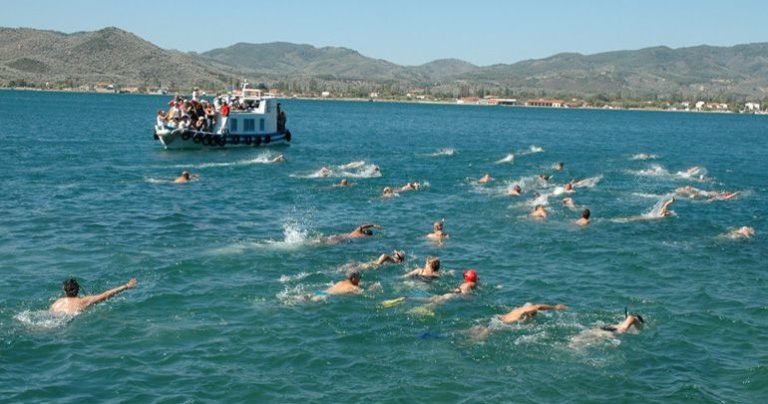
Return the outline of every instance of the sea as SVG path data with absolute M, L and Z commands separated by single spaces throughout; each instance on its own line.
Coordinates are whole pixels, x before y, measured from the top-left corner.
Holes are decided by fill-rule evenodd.
M 0 91 L 0 402 L 545 402 L 764 402 L 768 396 L 768 117 L 750 115 L 556 109 L 282 99 L 294 141 L 288 146 L 167 151 L 151 135 L 156 114 L 170 99 L 163 96 Z M 72 318 L 53 315 L 47 311 L 69 276 L 79 280 L 82 294 L 95 294 L 137 278 L 137 286 Z M 495 316 L 526 304 L 565 304 L 567 310 L 545 311 L 526 321 L 507 326 Z M 468 268 L 478 271 L 478 285 L 473 294 L 433 305 L 428 299 L 455 290 Z M 322 291 L 362 266 L 361 295 L 325 296 Z M 429 257 L 440 258 L 442 278 L 428 283 L 402 277 L 405 272 L 422 266 Z M 625 311 L 642 315 L 646 324 L 622 335 L 596 330 L 625 319 Z M 338 243 L 323 242 L 330 235 L 347 233 L 362 223 L 379 224 L 371 237 Z M 405 251 L 406 262 L 371 268 L 363 264 L 396 249 Z M 678 195 L 668 217 L 658 217 L 659 206 L 685 185 L 696 188 L 696 197 Z M 384 199 L 381 190 L 416 181 L 421 188 Z M 439 244 L 424 237 L 440 219 L 450 237 Z M 744 225 L 756 230 L 753 238 L 735 238 L 727 234 Z M 550 212 L 545 220 L 531 219 L 528 212 L 539 203 Z M 584 227 L 573 224 L 585 207 L 591 210 L 591 223 Z M 185 169 L 198 177 L 185 185 L 172 182 Z M 713 192 L 737 192 L 733 199 L 716 198 Z M 524 191 L 520 197 L 506 194 L 516 183 Z M 484 185 L 476 181 L 487 172 L 494 180 Z M 564 184 L 585 179 L 568 194 Z M 564 207 L 564 197 L 572 197 L 576 208 Z M 345 177 L 353 186 L 333 187 Z

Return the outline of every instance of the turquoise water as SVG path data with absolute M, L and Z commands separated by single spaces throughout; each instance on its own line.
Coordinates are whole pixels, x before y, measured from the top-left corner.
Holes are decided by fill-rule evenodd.
M 167 101 L 164 97 L 66 94 L 2 91 L 0 95 L 0 269 L 0 400 L 17 402 L 100 400 L 159 401 L 396 402 L 517 401 L 701 401 L 756 402 L 768 396 L 768 305 L 766 301 L 767 119 L 753 116 L 297 101 L 283 101 L 294 142 L 287 148 L 165 152 L 150 136 L 155 111 Z M 136 277 L 140 285 L 67 322 L 44 313 L 61 292 L 61 281 L 76 275 L 86 292 L 95 293 Z M 395 248 L 406 250 L 407 263 L 364 272 L 361 286 L 374 289 L 358 296 L 306 301 L 303 296 L 343 278 L 346 263 L 370 260 Z M 582 230 L 571 223 L 579 214 L 561 206 L 561 196 L 549 197 L 550 217 L 543 222 L 526 218 L 533 191 L 546 194 L 573 178 L 595 178 L 597 185 L 575 189 L 574 201 L 593 210 L 593 224 Z M 460 283 L 460 269 L 477 268 L 481 282 L 475 296 L 435 307 L 432 316 L 409 311 L 423 304 L 412 299 L 394 308 L 381 308 L 381 301 L 400 296 L 425 296 L 446 292 Z M 660 220 L 621 220 L 648 212 L 664 195 L 681 186 L 741 192 L 736 200 L 707 202 L 680 198 L 672 207 L 676 215 Z M 542 313 L 530 322 L 498 328 L 483 342 L 472 338 L 467 330 L 526 302 L 567 304 L 567 311 Z M 643 330 L 608 339 L 585 339 L 592 327 L 621 321 L 625 305 L 648 321 Z M 406 282 L 399 275 L 421 264 L 427 256 L 440 256 L 443 267 L 458 271 L 428 285 Z M 315 244 L 315 237 L 346 232 L 363 222 L 377 222 L 383 227 L 374 238 L 336 245 Z M 416 180 L 428 186 L 392 199 L 379 198 L 383 186 L 400 186 Z M 451 238 L 438 246 L 423 237 L 441 217 Z M 717 236 L 745 224 L 758 231 L 750 240 L 733 240 Z M 169 183 L 186 168 L 201 179 L 181 186 Z M 703 181 L 676 174 L 694 165 L 707 169 Z M 503 195 L 507 187 L 521 180 L 527 193 L 518 198 Z M 473 183 L 487 171 L 496 179 L 485 187 Z M 534 183 L 533 175 L 552 173 L 550 185 Z M 343 176 L 355 184 L 349 189 L 331 187 Z M 313 175 L 324 165 L 335 171 L 329 179 Z M 637 153 L 655 154 L 655 159 L 632 160 Z M 565 172 L 552 171 L 555 161 L 565 161 Z M 267 163 L 282 152 L 287 163 Z M 513 162 L 496 163 L 514 152 Z

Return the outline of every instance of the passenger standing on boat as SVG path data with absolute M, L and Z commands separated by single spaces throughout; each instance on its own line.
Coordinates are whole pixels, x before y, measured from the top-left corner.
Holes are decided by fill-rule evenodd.
M 212 104 L 204 100 L 204 108 L 206 119 L 208 131 L 211 131 L 215 125 L 216 121 L 216 112 Z
M 221 114 L 221 124 L 219 128 L 217 134 L 221 134 L 226 127 L 227 125 L 228 119 L 230 112 L 230 108 L 227 102 L 223 102 L 221 109 L 220 116 Z
M 220 112 L 220 109 L 222 105 L 222 97 L 220 93 L 217 93 L 213 103 L 214 108 L 217 113 Z
M 162 129 L 165 125 L 167 123 L 167 119 L 166 114 L 163 110 L 158 110 L 157 114 L 156 123 L 157 128 Z
M 199 89 L 196 87 L 195 87 L 192 92 L 192 99 L 193 101 L 197 101 L 199 96 Z
M 283 110 L 281 108 L 281 104 L 277 102 L 277 129 L 279 133 L 281 133 L 285 132 L 285 127 L 287 119 L 285 114 Z

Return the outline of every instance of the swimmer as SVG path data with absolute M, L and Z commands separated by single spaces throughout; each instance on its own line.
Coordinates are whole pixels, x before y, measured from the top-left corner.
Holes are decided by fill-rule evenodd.
M 357 227 L 352 231 L 346 234 L 340 234 L 327 237 L 325 240 L 328 243 L 337 243 L 343 241 L 352 239 L 370 237 L 374 235 L 372 229 L 380 229 L 381 227 L 376 224 L 365 224 Z
M 573 192 L 573 184 L 569 182 L 564 186 L 564 190 L 566 193 L 570 193 Z
M 562 171 L 564 168 L 564 163 L 562 162 L 557 162 L 554 167 L 555 171 Z
M 507 325 L 528 320 L 536 316 L 539 311 L 554 310 L 564 310 L 568 308 L 561 304 L 553 305 L 525 303 L 527 304 L 514 309 L 507 313 L 502 315 L 495 316 L 495 319 Z M 476 340 L 484 340 L 490 333 L 499 328 L 493 327 L 493 320 L 489 326 L 474 326 L 470 331 L 472 338 Z
M 390 198 L 396 196 L 396 194 L 392 188 L 390 187 L 385 187 L 383 190 L 382 194 L 382 198 Z
M 613 325 L 603 326 L 599 330 L 620 334 L 626 333 L 633 325 L 637 330 L 645 323 L 643 317 L 638 314 L 628 314 L 625 307 L 625 319 L 621 322 L 617 324 Z
M 556 310 L 564 310 L 568 308 L 561 304 L 552 305 L 542 304 L 535 304 L 527 303 L 524 305 L 514 309 L 507 313 L 498 317 L 504 324 L 510 324 L 521 321 L 525 321 L 534 317 L 539 311 Z
M 347 234 L 347 238 L 360 238 L 373 236 L 373 233 L 371 229 L 380 229 L 381 227 L 376 224 L 365 224 L 357 227 L 351 232 Z
M 333 185 L 335 187 L 350 187 L 352 184 L 348 182 L 349 181 L 345 178 L 338 183 Z
M 74 315 L 80 314 L 84 310 L 90 306 L 105 300 L 125 290 L 135 287 L 137 283 L 135 278 L 130 279 L 126 284 L 119 286 L 96 295 L 90 295 L 81 297 L 77 297 L 80 287 L 75 278 L 69 278 L 63 284 L 63 288 L 67 297 L 57 299 L 51 306 L 49 310 L 54 313 L 60 313 Z
M 702 191 L 695 188 L 691 186 L 687 186 L 683 187 L 680 187 L 675 190 L 676 194 L 682 197 L 695 198 L 700 195 Z
M 663 203 L 659 211 L 658 217 L 666 217 L 672 215 L 669 211 L 669 206 L 673 203 L 675 202 L 675 198 L 673 197 Z
M 186 183 L 190 181 L 191 179 L 199 177 L 199 175 L 195 174 L 196 175 L 192 175 L 187 171 L 183 171 L 181 175 L 182 176 L 180 176 L 174 180 L 174 183 Z
M 522 190 L 519 184 L 515 184 L 512 188 L 507 191 L 507 195 L 514 196 L 519 196 L 522 194 Z
M 545 182 L 548 182 L 550 178 L 550 176 L 548 175 L 541 174 L 537 177 L 541 180 Z
M 480 184 L 484 184 L 488 183 L 494 179 L 489 175 L 491 174 L 486 173 L 482 178 L 477 181 Z
M 400 192 L 404 192 L 412 190 L 418 190 L 422 187 L 421 186 L 419 182 L 410 182 L 400 188 Z
M 590 210 L 585 208 L 582 212 L 581 218 L 575 221 L 575 225 L 576 224 L 580 226 L 585 226 L 589 224 L 590 222 L 590 217 L 591 213 Z
M 360 280 L 361 276 L 359 271 L 353 271 L 348 275 L 346 279 L 338 282 L 324 291 L 326 294 L 333 295 L 358 294 L 363 292 L 363 290 L 359 285 Z
M 449 235 L 443 231 L 444 218 L 443 220 L 438 221 L 433 224 L 433 232 L 426 235 L 428 239 L 440 241 L 445 239 L 449 237 Z
M 572 209 L 576 209 L 576 206 L 572 198 L 571 197 L 567 197 L 562 200 L 563 205 L 568 208 L 574 210 Z
M 332 171 L 331 172 L 330 168 L 324 166 L 318 171 L 319 176 L 323 177 L 327 177 L 331 175 Z
M 543 219 L 547 217 L 548 213 L 546 209 L 543 205 L 539 204 L 540 205 L 536 205 L 530 214 L 530 216 L 536 219 Z
M 746 239 L 751 238 L 756 234 L 755 230 L 751 227 L 743 226 L 737 229 L 734 229 L 723 235 L 723 237 L 734 239 Z
M 726 191 L 722 192 L 714 192 L 713 197 L 712 195 L 711 200 L 728 200 L 736 198 L 738 196 L 739 192 L 733 192 Z
M 430 281 L 440 277 L 440 262 L 439 258 L 432 258 L 430 257 L 426 259 L 425 264 L 423 268 L 417 268 L 405 274 L 403 277 L 408 278 L 416 278 L 423 281 Z
M 397 264 L 402 263 L 405 259 L 405 253 L 401 250 L 394 250 L 391 256 L 385 253 L 380 255 L 378 259 L 372 263 L 373 265 L 378 266 L 384 265 L 386 263 L 390 263 Z
M 477 271 L 473 269 L 469 269 L 463 272 L 464 281 L 454 290 L 448 293 L 430 298 L 430 302 L 437 304 L 446 302 L 457 297 L 470 295 L 477 285 L 478 280 Z
M 285 162 L 287 161 L 283 154 L 281 154 L 270 160 L 271 163 L 276 163 Z

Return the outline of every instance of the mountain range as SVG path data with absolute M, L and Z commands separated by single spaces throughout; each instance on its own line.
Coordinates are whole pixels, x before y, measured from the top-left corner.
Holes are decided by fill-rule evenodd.
M 768 98 L 768 42 L 725 47 L 703 46 L 673 49 L 664 46 L 635 50 L 609 52 L 590 55 L 564 53 L 541 59 L 480 67 L 458 59 L 443 59 L 416 66 L 405 66 L 365 56 L 354 50 L 341 47 L 322 47 L 282 42 L 260 44 L 242 43 L 201 53 L 188 53 L 163 49 L 131 33 L 112 27 L 90 32 L 65 33 L 25 28 L 0 28 L 0 87 L 37 87 L 72 88 L 107 83 L 118 85 L 183 90 L 196 86 L 208 89 L 222 89 L 244 78 L 289 92 L 312 93 L 327 91 L 354 96 L 366 96 L 373 91 L 393 96 L 413 92 L 439 97 L 452 97 L 474 95 L 584 97 L 667 99 L 694 97 L 737 100 Z

